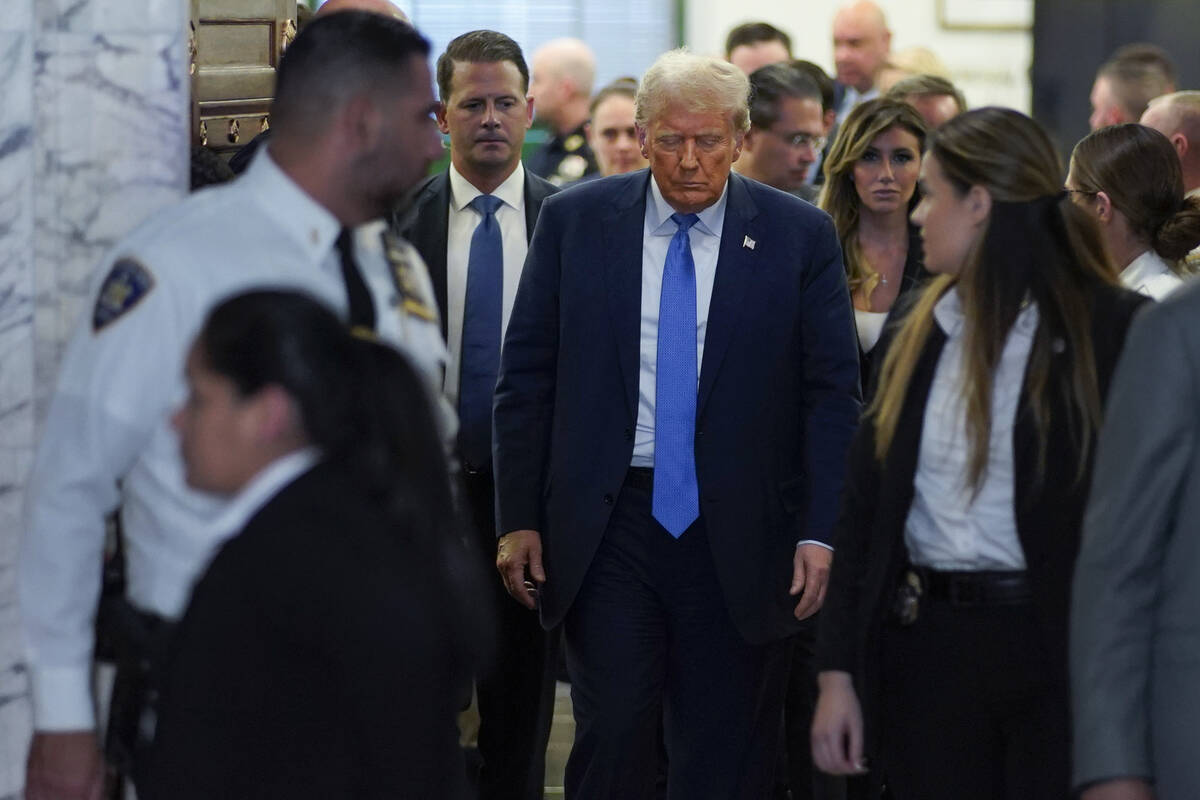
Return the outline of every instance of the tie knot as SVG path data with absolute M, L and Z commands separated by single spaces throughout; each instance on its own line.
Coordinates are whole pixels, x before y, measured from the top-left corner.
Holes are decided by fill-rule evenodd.
M 671 218 L 677 225 L 680 230 L 687 232 L 699 219 L 698 215 L 694 213 L 690 214 L 673 213 Z
M 344 257 L 348 256 L 352 258 L 354 250 L 353 245 L 353 230 L 347 227 L 342 227 L 336 240 L 336 245 L 339 251 Z
M 485 217 L 494 214 L 503 203 L 501 199 L 493 195 L 487 194 L 482 194 L 475 197 L 469 204 L 472 208 Z

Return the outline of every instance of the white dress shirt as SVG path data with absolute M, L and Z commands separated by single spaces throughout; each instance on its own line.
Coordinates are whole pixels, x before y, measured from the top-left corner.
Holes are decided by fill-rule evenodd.
M 449 356 L 444 385 L 444 394 L 457 407 L 460 373 L 462 332 L 471 239 L 482 217 L 468 204 L 482 193 L 451 165 L 449 169 L 450 197 L 447 238 L 447 345 Z M 528 247 L 524 196 L 525 174 L 523 166 L 519 162 L 516 169 L 492 194 L 503 202 L 494 214 L 501 231 L 503 261 L 503 282 L 501 342 L 508 324 Z
M 222 541 L 213 526 L 226 501 L 188 488 L 170 416 L 185 400 L 184 357 L 209 310 L 218 301 L 251 288 L 289 288 L 307 292 L 344 315 L 348 305 L 335 241 L 342 226 L 271 160 L 268 146 L 236 181 L 196 193 L 157 214 L 117 244 L 96 273 L 90 294 L 96 298 L 112 264 L 123 259 L 138 263 L 154 284 L 133 306 L 96 331 L 89 308 L 67 348 L 28 485 L 17 578 L 26 657 L 30 672 L 35 726 L 40 730 L 89 729 L 94 723 L 90 686 L 93 622 L 99 590 L 106 515 L 119 506 L 126 543 L 128 597 L 136 607 L 173 619 L 183 611 L 194 580 Z M 355 257 L 376 305 L 378 336 L 409 354 L 435 394 L 446 359 L 431 284 L 421 258 L 411 246 L 399 241 L 394 247 L 411 268 L 409 289 L 433 315 L 414 313 L 403 306 L 383 243 L 384 222 L 374 221 L 354 230 Z
M 969 453 L 963 392 L 965 334 L 961 301 L 956 289 L 951 289 L 936 304 L 933 317 L 948 338 L 937 365 L 925 412 L 914 484 L 914 497 L 905 525 L 905 540 L 911 561 L 917 565 L 942 570 L 1024 570 L 1026 560 L 1018 536 L 1015 513 L 1013 433 L 1026 366 L 1038 324 L 1037 306 L 1030 304 L 1020 312 L 1008 336 L 992 381 L 991 424 L 986 476 L 976 497 L 967 483 Z
M 679 228 L 670 218 L 675 211 L 666 200 L 653 177 L 649 182 L 644 223 L 641 293 L 639 404 L 631 466 L 654 467 L 655 402 L 656 392 L 657 336 L 663 273 L 670 243 Z M 717 202 L 697 214 L 700 220 L 687 231 L 695 267 L 697 331 L 697 376 L 702 362 L 707 320 L 712 296 L 728 192 L 728 180 Z
M 224 541 L 241 532 L 255 515 L 284 488 L 310 469 L 320 460 L 320 451 L 314 447 L 304 447 L 280 457 L 264 467 L 252 477 L 250 481 L 237 492 L 213 521 L 211 527 L 214 537 Z
M 1132 261 L 1122 270 L 1119 277 L 1122 285 L 1127 288 L 1160 301 L 1184 284 L 1183 279 L 1172 271 L 1166 261 L 1159 256 L 1152 250 L 1147 250 Z

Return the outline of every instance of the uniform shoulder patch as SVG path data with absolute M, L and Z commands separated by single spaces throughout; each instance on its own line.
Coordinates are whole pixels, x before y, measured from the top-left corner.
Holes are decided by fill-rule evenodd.
M 155 279 L 148 269 L 136 260 L 126 257 L 116 261 L 104 281 L 99 291 L 93 314 L 93 333 L 98 332 L 135 307 L 155 286 Z

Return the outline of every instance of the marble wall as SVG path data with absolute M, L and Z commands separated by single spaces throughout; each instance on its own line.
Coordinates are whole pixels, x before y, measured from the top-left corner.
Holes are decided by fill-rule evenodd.
M 65 342 L 87 306 L 89 280 L 113 242 L 154 210 L 180 197 L 187 188 L 188 81 L 186 51 L 187 0 L 6 0 L 0 15 L 0 800 L 20 796 L 30 724 L 26 677 L 21 668 L 14 577 L 23 487 Z

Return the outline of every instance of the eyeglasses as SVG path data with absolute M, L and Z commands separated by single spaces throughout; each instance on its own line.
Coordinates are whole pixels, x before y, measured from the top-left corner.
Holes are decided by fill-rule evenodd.
M 802 132 L 788 135 L 773 131 L 769 131 L 789 145 L 792 149 L 799 149 L 811 146 L 815 152 L 821 152 L 827 143 L 827 138 Z

